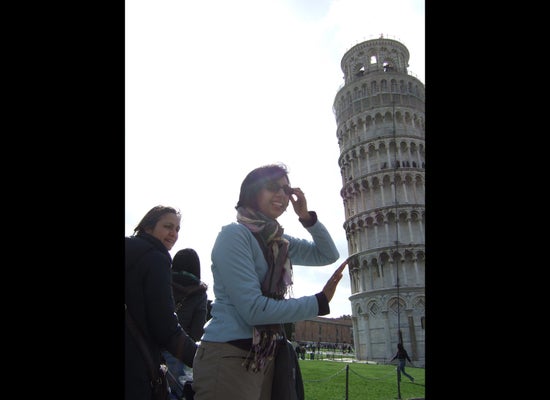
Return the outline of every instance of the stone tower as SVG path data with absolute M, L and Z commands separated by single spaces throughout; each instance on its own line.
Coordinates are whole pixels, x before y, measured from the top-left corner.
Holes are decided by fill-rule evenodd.
M 353 336 L 357 359 L 386 362 L 394 355 L 398 342 L 402 341 L 412 360 L 420 366 L 425 364 L 425 233 L 425 89 L 423 83 L 408 73 L 409 51 L 401 42 L 382 37 L 356 44 L 344 54 L 341 63 L 345 83 L 337 92 L 333 107 L 337 125 L 337 137 L 340 150 L 339 163 L 342 180 L 341 194 L 345 211 L 344 227 L 351 257 L 349 264 Z

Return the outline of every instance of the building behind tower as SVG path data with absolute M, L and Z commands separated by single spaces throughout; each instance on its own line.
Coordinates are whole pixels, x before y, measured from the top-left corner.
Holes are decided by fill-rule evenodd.
M 347 51 L 342 58 L 341 67 L 344 74 L 344 85 L 338 90 L 333 107 L 337 125 L 337 136 L 340 152 L 338 161 L 342 180 L 341 194 L 345 212 L 344 228 L 351 257 L 349 265 L 353 335 L 357 360 L 387 362 L 395 353 L 398 341 L 402 341 L 416 365 L 424 367 L 425 361 L 425 89 L 420 80 L 408 73 L 409 50 L 401 43 L 392 39 L 381 37 L 357 44 Z

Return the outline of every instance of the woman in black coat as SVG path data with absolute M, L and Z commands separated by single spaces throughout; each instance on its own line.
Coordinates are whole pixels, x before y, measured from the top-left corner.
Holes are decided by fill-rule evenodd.
M 165 349 L 191 368 L 197 345 L 194 340 L 188 336 L 179 323 L 175 311 L 174 299 L 172 295 L 171 258 L 169 251 L 177 241 L 180 228 L 181 214 L 172 207 L 156 206 L 149 211 L 134 230 L 134 235 L 125 238 L 125 301 L 128 311 L 144 335 L 156 366 L 160 365 L 161 349 Z M 137 344 L 130 331 L 126 327 L 125 332 L 125 400 L 151 400 L 152 394 L 147 365 Z
M 200 341 L 203 333 L 207 315 L 207 285 L 201 281 L 201 269 L 199 256 L 194 249 L 186 248 L 177 252 L 174 256 L 172 266 L 172 281 L 173 294 L 176 305 L 178 318 L 180 323 L 185 331 L 196 341 Z
M 207 285 L 200 280 L 201 274 L 200 258 L 195 250 L 191 248 L 186 248 L 178 251 L 174 256 L 172 264 L 172 286 L 173 294 L 176 305 L 176 311 L 180 325 L 193 340 L 200 341 L 201 337 L 204 332 L 204 325 L 207 319 Z M 186 381 L 192 381 L 192 368 L 187 368 L 167 351 L 162 353 L 172 374 L 183 384 Z M 173 391 L 177 390 L 172 386 Z

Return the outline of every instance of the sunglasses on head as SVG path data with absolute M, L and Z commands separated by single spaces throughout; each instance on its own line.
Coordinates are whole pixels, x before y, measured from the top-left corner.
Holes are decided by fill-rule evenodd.
M 272 181 L 269 182 L 268 182 L 264 185 L 265 189 L 266 189 L 271 192 L 276 193 L 282 188 L 284 192 L 289 197 L 292 193 L 293 195 L 293 190 L 288 184 L 280 185 L 276 182 Z

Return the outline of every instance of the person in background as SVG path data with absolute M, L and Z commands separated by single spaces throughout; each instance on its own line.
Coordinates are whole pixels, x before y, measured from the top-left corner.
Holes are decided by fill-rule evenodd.
M 199 256 L 195 250 L 191 248 L 186 248 L 178 251 L 174 256 L 172 263 L 172 287 L 174 299 L 176 306 L 176 311 L 180 325 L 195 342 L 199 341 L 203 333 L 207 315 L 207 285 L 200 280 L 201 274 L 201 268 Z M 192 368 L 187 366 L 167 351 L 163 351 L 163 355 L 170 371 L 183 386 L 186 381 L 193 381 Z M 172 387 L 172 393 L 176 393 L 177 388 Z
M 339 253 L 329 233 L 314 211 L 309 210 L 304 192 L 299 187 L 291 188 L 286 167 L 282 164 L 272 164 L 254 169 L 247 175 L 241 185 L 239 199 L 236 206 L 238 221 L 223 226 L 217 236 L 211 253 L 214 297 L 211 313 L 212 317 L 207 323 L 193 363 L 195 400 L 217 400 L 228 399 L 251 400 L 270 400 L 273 377 L 273 357 L 278 345 L 286 342 L 282 325 L 330 313 L 329 303 L 334 294 L 347 260 L 336 270 L 322 290 L 316 294 L 290 299 L 292 280 L 293 265 L 320 266 L 331 264 L 339 258 Z M 313 241 L 302 239 L 286 234 L 277 220 L 287 209 L 290 202 L 303 227 L 311 236 Z
M 397 343 L 397 352 L 390 361 L 398 359 L 398 364 L 397 368 L 398 372 L 398 380 L 401 381 L 401 373 L 406 376 L 414 383 L 414 378 L 405 371 L 405 367 L 407 359 L 411 364 L 412 362 L 410 358 L 402 343 Z
M 161 364 L 161 349 L 165 349 L 189 366 L 192 365 L 197 346 L 195 342 L 182 328 L 175 313 L 175 306 L 172 294 L 171 257 L 169 251 L 177 241 L 180 228 L 181 214 L 175 208 L 159 205 L 149 210 L 136 227 L 133 235 L 125 238 L 125 302 L 127 310 L 144 336 L 156 366 Z M 151 400 L 152 394 L 148 368 L 141 351 L 130 331 L 125 328 L 125 400 Z

